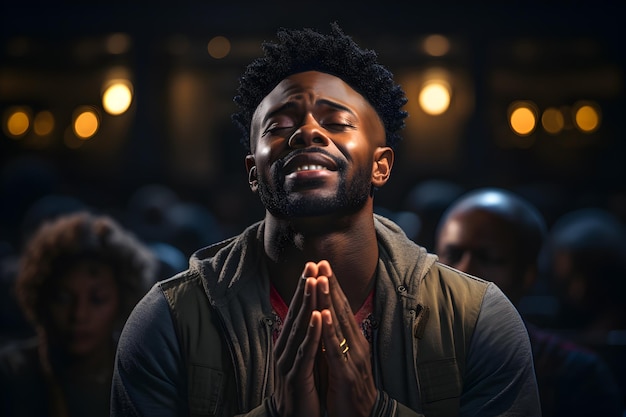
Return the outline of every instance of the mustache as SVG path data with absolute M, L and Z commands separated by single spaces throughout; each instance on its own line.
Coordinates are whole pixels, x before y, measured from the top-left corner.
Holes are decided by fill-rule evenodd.
M 343 169 L 347 165 L 346 161 L 334 155 L 322 148 L 316 147 L 311 148 L 307 148 L 297 149 L 280 158 L 276 161 L 276 165 L 282 170 L 284 167 L 286 162 L 296 156 L 303 154 L 309 154 L 318 153 L 324 155 L 335 163 L 339 170 Z

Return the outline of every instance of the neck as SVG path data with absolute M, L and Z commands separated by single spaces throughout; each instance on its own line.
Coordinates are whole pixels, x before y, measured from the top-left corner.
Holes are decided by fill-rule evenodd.
M 280 219 L 266 213 L 264 241 L 271 279 L 278 292 L 289 305 L 305 263 L 309 261 L 318 262 L 322 260 L 328 260 L 343 291 L 350 302 L 353 311 L 357 311 L 373 287 L 374 276 L 378 262 L 378 247 L 371 208 L 349 216 L 328 218 Z
M 113 342 L 102 345 L 87 355 L 73 355 L 55 348 L 51 348 L 49 352 L 51 364 L 53 368 L 71 377 L 71 378 L 88 380 L 104 376 L 109 377 L 113 367 L 115 348 Z

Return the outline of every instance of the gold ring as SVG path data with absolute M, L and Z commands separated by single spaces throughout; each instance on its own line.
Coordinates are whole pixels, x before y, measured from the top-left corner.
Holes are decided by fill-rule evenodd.
M 347 340 L 344 338 L 342 342 L 340 344 L 340 348 L 343 348 L 341 353 L 345 355 L 349 349 L 349 346 L 347 344 Z

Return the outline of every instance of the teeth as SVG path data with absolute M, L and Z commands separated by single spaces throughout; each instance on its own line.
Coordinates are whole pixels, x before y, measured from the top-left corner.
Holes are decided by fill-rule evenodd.
M 326 169 L 326 168 L 320 165 L 304 165 L 296 168 L 296 171 L 300 171 L 317 170 L 322 170 Z

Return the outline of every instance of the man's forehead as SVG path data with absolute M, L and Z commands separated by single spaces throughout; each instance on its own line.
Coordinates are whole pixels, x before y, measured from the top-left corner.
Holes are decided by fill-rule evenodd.
M 366 100 L 348 84 L 338 77 L 330 74 L 316 71 L 308 71 L 291 75 L 285 78 L 263 99 L 261 103 L 274 99 L 285 100 L 283 99 L 299 96 L 303 93 L 307 93 L 310 97 L 325 96 L 333 98 L 340 101 L 354 102 L 356 100 Z
M 334 75 L 317 71 L 308 71 L 290 75 L 279 82 L 263 99 L 257 107 L 253 116 L 253 125 L 255 120 L 260 121 L 259 116 L 261 117 L 273 108 L 289 101 L 304 101 L 309 100 L 314 103 L 317 100 L 324 99 L 359 110 L 369 109 L 375 112 L 375 110 L 365 98 L 348 84 L 340 78 Z

